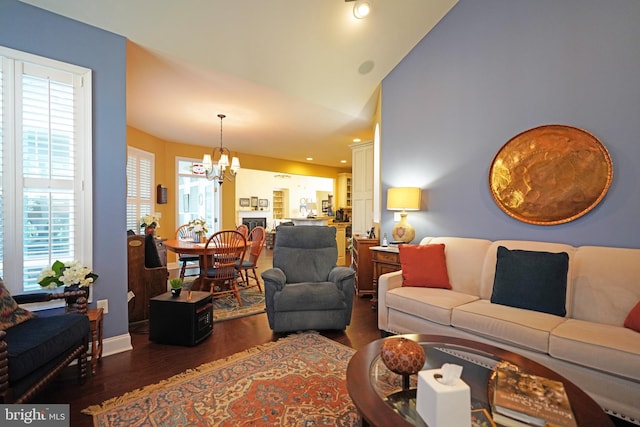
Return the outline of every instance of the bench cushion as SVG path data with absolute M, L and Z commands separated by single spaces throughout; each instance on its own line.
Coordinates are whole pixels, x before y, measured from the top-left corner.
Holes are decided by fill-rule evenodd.
M 33 371 L 46 364 L 57 356 L 77 346 L 84 338 L 89 336 L 90 330 L 90 324 L 86 315 L 78 313 L 66 314 L 46 317 L 39 316 L 11 328 L 7 330 L 5 340 L 8 346 L 9 378 L 10 383 L 18 381 Z

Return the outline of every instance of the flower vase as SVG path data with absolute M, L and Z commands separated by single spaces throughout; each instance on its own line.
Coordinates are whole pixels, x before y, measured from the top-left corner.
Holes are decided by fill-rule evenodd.
M 149 226 L 144 229 L 144 233 L 145 235 L 148 234 L 155 235 L 155 228 Z
M 73 285 L 65 286 L 63 289 L 64 292 L 75 292 L 80 291 L 84 292 L 85 296 L 88 302 L 89 296 L 89 287 L 85 286 L 80 287 L 77 283 Z M 67 311 L 74 311 L 77 300 L 81 296 L 70 296 L 65 298 L 66 303 L 67 307 Z
M 201 241 L 201 234 L 199 233 L 193 233 L 193 241 L 196 243 L 200 243 Z

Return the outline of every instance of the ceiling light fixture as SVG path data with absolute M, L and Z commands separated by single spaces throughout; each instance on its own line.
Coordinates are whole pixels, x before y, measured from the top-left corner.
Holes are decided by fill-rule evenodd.
M 356 0 L 353 9 L 353 13 L 356 18 L 362 19 L 368 16 L 371 11 L 371 0 Z M 355 0 L 344 0 L 347 2 Z
M 203 164 L 205 168 L 205 175 L 208 180 L 217 180 L 220 185 L 222 185 L 225 179 L 231 182 L 235 179 L 237 172 L 240 168 L 240 162 L 238 157 L 233 156 L 230 165 L 229 162 L 230 152 L 228 148 L 222 146 L 222 120 L 226 117 L 223 113 L 216 116 L 220 118 L 220 147 L 215 147 L 213 150 L 211 155 L 207 154 L 203 155 Z M 214 160 L 218 154 L 219 151 L 220 158 L 214 162 Z

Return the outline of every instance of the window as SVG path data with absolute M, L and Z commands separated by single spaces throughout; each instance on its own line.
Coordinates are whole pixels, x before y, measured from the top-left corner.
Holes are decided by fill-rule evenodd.
M 155 159 L 154 154 L 131 147 L 128 147 L 127 162 L 127 210 L 126 214 L 127 230 L 132 230 L 137 233 L 140 229 L 140 225 L 139 221 L 142 216 L 151 214 L 154 201 L 153 198 Z
M 51 265 L 55 260 L 68 261 L 76 259 L 88 266 L 92 267 L 92 178 L 91 99 L 91 71 L 84 68 L 0 47 L 0 275 L 11 292 L 18 293 L 39 290 L 37 278 L 43 268 Z
M 187 223 L 192 219 L 201 218 L 205 219 L 209 233 L 209 236 L 215 232 L 219 231 L 220 227 L 218 220 L 220 216 L 220 199 L 217 181 L 210 181 L 199 171 L 202 166 L 201 162 L 197 160 L 185 159 L 177 159 L 177 167 L 178 171 L 177 184 L 177 226 Z

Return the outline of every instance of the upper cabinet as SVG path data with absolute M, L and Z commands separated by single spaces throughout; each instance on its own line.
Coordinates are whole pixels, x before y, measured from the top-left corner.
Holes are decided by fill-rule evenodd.
M 350 146 L 352 150 L 352 181 L 351 196 L 352 216 L 353 232 L 358 233 L 362 233 L 368 231 L 373 225 L 373 198 L 374 176 L 374 150 L 373 142 L 368 142 L 364 143 L 356 144 Z
M 352 206 L 352 174 L 346 173 L 339 173 L 338 176 L 338 188 L 339 190 L 337 204 L 334 209 L 346 208 L 350 209 Z

